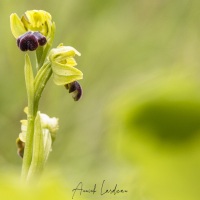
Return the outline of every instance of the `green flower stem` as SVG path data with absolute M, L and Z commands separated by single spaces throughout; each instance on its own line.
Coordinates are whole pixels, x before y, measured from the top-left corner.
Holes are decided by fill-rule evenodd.
M 35 126 L 35 119 L 38 111 L 39 101 L 45 86 L 47 83 L 52 74 L 51 66 L 50 62 L 46 62 L 40 69 L 37 74 L 34 80 L 32 69 L 32 68 L 29 57 L 26 54 L 25 65 L 25 76 L 27 92 L 28 100 L 28 123 L 27 130 L 26 143 L 24 153 L 23 163 L 22 167 L 22 171 L 21 175 L 22 181 L 29 181 L 33 179 L 33 177 L 42 172 L 43 166 L 44 161 L 41 161 L 41 158 L 39 158 L 40 154 L 37 152 L 41 152 L 37 148 L 39 144 L 37 143 L 41 143 L 41 136 L 36 137 L 34 134 L 36 128 L 34 128 Z
M 31 162 L 32 156 L 33 135 L 34 133 L 34 123 L 35 119 L 34 112 L 34 80 L 32 68 L 29 56 L 26 53 L 25 60 L 25 79 L 27 92 L 28 100 L 28 111 L 27 118 L 28 122 L 27 129 L 26 143 L 24 153 L 24 155 L 22 167 L 22 172 L 21 176 L 22 180 L 26 180 L 26 179 Z

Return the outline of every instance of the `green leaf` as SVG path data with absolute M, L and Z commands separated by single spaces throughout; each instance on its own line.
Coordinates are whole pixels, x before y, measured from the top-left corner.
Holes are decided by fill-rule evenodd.
M 34 85 L 35 93 L 34 91 L 35 95 L 35 103 L 37 104 L 41 96 L 43 90 L 48 81 L 52 74 L 51 64 L 50 62 L 46 62 L 40 69 L 37 74 L 35 78 Z
M 28 176 L 27 178 L 29 181 L 35 177 L 33 176 L 37 176 L 40 175 L 43 170 L 44 164 L 44 142 L 42 130 L 40 116 L 39 111 L 35 119 L 34 131 L 33 146 L 32 160 L 28 174 Z
M 30 181 L 35 178 L 41 174 L 44 168 L 46 162 L 48 158 L 49 154 L 51 150 L 52 145 L 52 141 L 50 133 L 48 129 L 42 129 L 41 119 L 40 114 L 40 112 L 37 112 L 37 115 L 35 119 L 34 132 L 33 145 L 33 149 L 32 160 L 30 168 L 28 174 L 28 181 Z

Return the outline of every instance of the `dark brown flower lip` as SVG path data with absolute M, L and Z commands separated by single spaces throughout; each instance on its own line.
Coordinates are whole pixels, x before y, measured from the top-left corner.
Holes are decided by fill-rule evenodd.
M 73 82 L 65 85 L 65 87 L 68 91 L 69 89 L 69 93 L 72 93 L 72 98 L 73 96 L 74 101 L 78 101 L 81 97 L 83 92 L 82 91 L 81 85 L 76 81 Z
M 33 33 L 34 35 L 37 39 L 40 46 L 44 46 L 46 44 L 47 40 L 45 36 L 44 36 L 39 32 L 35 32 Z
M 42 46 L 44 46 L 46 43 L 47 42 L 46 37 L 41 34 L 42 33 L 37 32 L 33 32 L 29 31 L 22 35 L 17 39 L 17 45 L 20 49 L 22 51 L 33 51 L 37 49 L 39 45 Z

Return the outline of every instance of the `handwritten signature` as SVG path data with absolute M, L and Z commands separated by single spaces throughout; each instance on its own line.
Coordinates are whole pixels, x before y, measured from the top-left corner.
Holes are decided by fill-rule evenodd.
M 104 179 L 102 183 L 99 192 L 98 189 L 97 184 L 93 184 L 95 185 L 93 187 L 89 189 L 85 189 L 83 186 L 83 182 L 79 182 L 77 186 L 73 189 L 72 188 L 73 195 L 72 193 L 72 198 L 73 200 L 76 194 L 82 195 L 82 193 L 89 193 L 93 195 L 96 193 L 100 194 L 102 197 L 102 195 L 111 194 L 109 195 L 113 194 L 114 195 L 118 194 L 122 193 L 120 194 L 128 193 L 128 190 L 124 189 L 118 189 L 118 184 L 114 184 L 116 185 L 112 188 L 110 189 L 107 189 L 105 185 L 105 181 Z

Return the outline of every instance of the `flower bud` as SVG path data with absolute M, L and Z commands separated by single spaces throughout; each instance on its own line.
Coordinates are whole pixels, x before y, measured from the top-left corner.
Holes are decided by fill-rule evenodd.
M 59 122 L 58 118 L 52 117 L 52 118 L 45 114 L 39 112 L 41 123 L 43 134 L 46 135 L 47 133 L 51 133 L 50 134 L 53 142 L 55 140 L 56 134 L 59 128 L 58 120 Z M 27 125 L 27 120 L 23 120 L 19 121 L 21 122 L 21 133 L 19 135 L 19 139 L 23 142 L 25 143 L 26 141 L 27 128 L 28 124 Z M 27 109 L 25 109 L 26 114 L 27 113 Z

